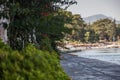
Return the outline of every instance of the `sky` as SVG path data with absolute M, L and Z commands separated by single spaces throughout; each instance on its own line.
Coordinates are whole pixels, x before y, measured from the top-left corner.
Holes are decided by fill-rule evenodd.
M 120 0 L 75 0 L 78 2 L 76 6 L 76 4 L 70 6 L 67 10 L 72 12 L 74 14 L 79 14 L 83 17 L 86 17 L 91 16 L 97 14 L 101 14 L 105 15 L 109 17 L 116 18 L 114 19 L 120 20 Z

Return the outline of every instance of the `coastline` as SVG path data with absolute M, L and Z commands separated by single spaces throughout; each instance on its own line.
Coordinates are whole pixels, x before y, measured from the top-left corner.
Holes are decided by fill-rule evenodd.
M 84 50 L 91 49 L 95 49 L 108 48 L 120 48 L 120 43 L 116 42 L 109 42 L 105 43 L 96 43 L 90 44 L 92 43 L 88 44 L 65 44 L 64 47 L 60 47 L 60 46 L 57 47 L 60 53 L 69 53 L 78 52 Z
M 75 56 L 77 55 L 66 54 L 62 54 L 63 58 L 60 62 L 62 67 L 67 74 L 71 77 L 71 80 L 120 80 L 120 65 L 119 65 L 112 63 L 107 62 L 98 60 L 96 59 L 91 59 Z

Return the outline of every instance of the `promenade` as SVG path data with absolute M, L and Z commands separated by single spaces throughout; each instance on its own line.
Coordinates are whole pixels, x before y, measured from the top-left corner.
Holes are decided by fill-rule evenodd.
M 90 59 L 76 56 L 77 55 L 66 54 L 62 54 L 61 65 L 66 73 L 71 77 L 71 80 L 120 80 L 120 65 L 119 65 L 112 63 L 102 61 L 94 59 Z

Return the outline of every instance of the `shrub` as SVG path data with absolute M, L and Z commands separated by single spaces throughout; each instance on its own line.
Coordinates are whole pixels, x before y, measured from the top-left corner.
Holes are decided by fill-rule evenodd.
M 42 51 L 37 49 L 32 45 L 28 45 L 30 46 L 27 46 L 24 50 L 20 52 L 7 49 L 7 50 L 0 48 L 0 80 L 71 80 L 68 77 L 63 71 L 59 63 L 59 60 L 57 59 L 57 55 L 54 51 L 50 52 L 46 51 Z

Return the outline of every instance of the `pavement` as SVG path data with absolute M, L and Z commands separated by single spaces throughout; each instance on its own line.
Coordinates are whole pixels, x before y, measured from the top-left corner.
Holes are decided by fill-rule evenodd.
M 77 55 L 67 54 L 62 54 L 62 58 L 60 62 L 62 67 L 63 67 L 64 71 L 70 76 L 72 80 L 120 80 L 120 65 L 119 65 L 112 63 L 102 61 L 95 59 L 91 59 L 75 56 Z

